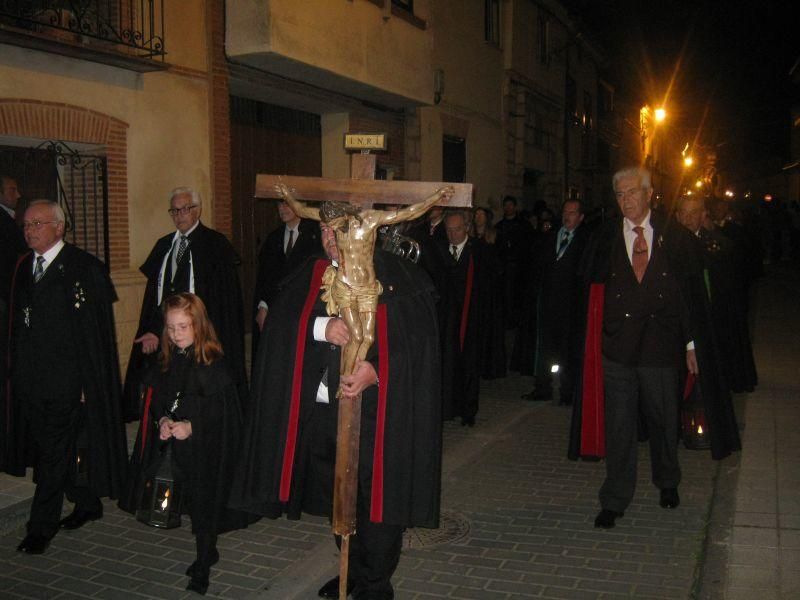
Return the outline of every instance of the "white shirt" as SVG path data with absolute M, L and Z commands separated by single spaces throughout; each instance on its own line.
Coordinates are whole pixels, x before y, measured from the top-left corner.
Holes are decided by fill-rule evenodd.
M 7 206 L 1 203 L 0 204 L 0 208 L 2 208 L 12 219 L 16 219 L 16 214 L 14 210 Z
M 171 241 L 169 249 L 164 256 L 158 278 L 157 285 L 157 302 L 160 306 L 163 297 L 164 281 L 164 275 L 166 271 L 167 263 L 171 256 L 176 243 L 182 235 L 188 237 L 198 226 L 200 222 L 199 219 L 190 229 L 183 233 L 177 229 Z M 191 251 L 188 247 L 189 257 L 189 293 L 195 293 L 193 264 Z
M 629 260 L 632 265 L 633 248 L 635 239 L 637 238 L 637 233 L 632 229 L 637 225 L 627 218 L 623 218 L 623 231 L 626 245 L 626 249 Z M 640 226 L 643 228 L 643 234 L 647 244 L 648 261 L 652 255 L 653 233 L 653 228 L 650 222 L 651 214 L 649 210 Z
M 290 234 L 290 232 L 294 232 L 292 240 L 293 246 L 296 244 L 299 236 L 299 222 L 298 225 L 291 229 L 288 225 L 285 228 L 283 243 L 283 249 L 285 254 L 287 250 Z
M 46 272 L 49 266 L 55 259 L 65 244 L 63 240 L 59 240 L 57 243 L 43 254 L 33 253 L 35 254 L 33 262 L 32 273 L 35 273 L 38 255 L 44 257 L 43 268 L 43 272 Z
M 456 245 L 455 258 L 457 262 L 459 260 L 464 247 L 468 239 L 468 235 L 460 244 Z M 452 256 L 452 249 L 454 245 L 450 244 L 448 248 Z

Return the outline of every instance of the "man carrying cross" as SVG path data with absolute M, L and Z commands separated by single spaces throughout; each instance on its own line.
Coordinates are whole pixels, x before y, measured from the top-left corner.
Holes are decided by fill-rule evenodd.
M 338 406 L 362 394 L 356 503 L 357 511 L 355 534 L 350 536 L 348 590 L 357 600 L 394 598 L 390 579 L 399 561 L 403 530 L 407 527 L 438 527 L 441 465 L 441 416 L 439 351 L 433 285 L 417 265 L 380 250 L 373 251 L 377 227 L 420 214 L 428 206 L 449 195 L 444 189 L 426 200 L 396 211 L 382 212 L 348 206 L 326 206 L 323 210 L 322 240 L 327 258 L 310 260 L 285 280 L 271 307 L 264 325 L 265 345 L 254 364 L 252 398 L 244 442 L 243 471 L 238 474 L 232 496 L 234 506 L 274 518 L 284 513 L 291 519 L 299 519 L 302 513 L 332 516 Z M 287 187 L 279 190 L 300 216 L 319 219 L 318 211 L 294 200 Z M 320 588 L 319 596 L 333 598 L 339 596 L 338 577 Z M 340 367 L 348 360 L 357 367 L 354 375 L 340 375 Z M 335 301 L 342 316 L 329 315 L 328 301 Z M 356 336 L 345 325 L 345 317 L 354 323 Z M 341 396 L 328 392 L 338 389 L 341 381 Z M 363 341 L 376 338 L 370 348 Z
M 334 231 L 339 255 L 338 266 L 330 265 L 323 276 L 324 294 L 329 316 L 340 313 L 351 335 L 343 350 L 344 354 L 340 370 L 341 374 L 353 374 L 357 361 L 363 361 L 374 340 L 375 314 L 379 297 L 383 291 L 380 281 L 376 278 L 372 260 L 378 228 L 415 219 L 441 200 L 451 198 L 454 192 L 452 188 L 442 188 L 425 200 L 394 211 L 364 210 L 346 203 L 325 201 L 318 209 L 297 201 L 285 184 L 277 184 L 276 189 L 298 216 L 321 221 Z M 352 391 L 353 383 L 346 379 L 342 384 L 341 392 L 351 396 L 357 393 Z

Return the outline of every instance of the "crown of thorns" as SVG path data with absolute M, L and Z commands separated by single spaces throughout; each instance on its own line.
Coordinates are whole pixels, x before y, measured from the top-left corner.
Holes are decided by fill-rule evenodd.
M 323 222 L 328 223 L 337 218 L 349 216 L 354 216 L 361 224 L 362 220 L 359 212 L 359 208 L 348 203 L 336 201 L 323 201 L 320 207 L 320 217 Z

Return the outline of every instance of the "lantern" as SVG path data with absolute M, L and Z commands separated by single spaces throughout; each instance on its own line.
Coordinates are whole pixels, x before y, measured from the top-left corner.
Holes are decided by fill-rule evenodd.
M 136 516 L 137 520 L 154 527 L 168 529 L 180 527 L 181 519 L 182 487 L 180 483 L 176 482 L 172 462 L 171 449 L 172 445 L 170 441 L 162 454 L 160 462 L 154 475 L 146 479 L 142 496 L 141 508 L 137 509 Z
M 695 375 L 690 373 L 687 377 L 681 409 L 682 436 L 685 447 L 692 450 L 703 450 L 710 448 L 710 439 L 705 414 L 704 404 L 699 383 Z

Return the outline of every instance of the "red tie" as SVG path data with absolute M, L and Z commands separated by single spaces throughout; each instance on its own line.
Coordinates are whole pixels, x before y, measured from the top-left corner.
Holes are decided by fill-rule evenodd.
M 637 236 L 633 243 L 632 266 L 637 280 L 641 283 L 647 267 L 648 261 L 648 249 L 647 242 L 643 234 L 643 229 L 640 225 L 632 228 L 637 235 Z

